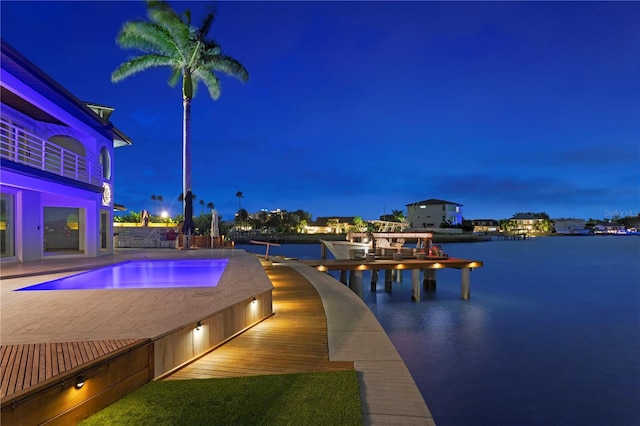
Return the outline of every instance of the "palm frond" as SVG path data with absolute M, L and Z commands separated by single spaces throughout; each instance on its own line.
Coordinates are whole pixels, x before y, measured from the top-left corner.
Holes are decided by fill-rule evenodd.
M 220 45 L 218 43 L 211 39 L 202 39 L 201 41 L 204 47 L 203 50 L 203 54 L 208 56 L 219 55 L 222 53 Z
M 191 41 L 191 35 L 190 26 L 184 22 L 180 16 L 165 2 L 154 2 L 150 4 L 147 12 L 150 20 L 156 24 L 166 29 L 169 33 L 178 50 L 182 51 L 190 45 Z
M 203 40 L 207 35 L 211 29 L 213 23 L 215 19 L 215 9 L 212 5 L 209 11 L 205 17 L 197 32 L 198 37 Z
M 170 35 L 165 29 L 155 24 L 143 21 L 132 21 L 124 24 L 116 39 L 117 44 L 121 47 L 129 49 L 137 49 L 146 53 L 155 53 L 170 56 L 177 56 L 178 52 Z
M 194 86 L 197 81 L 202 81 L 208 90 L 209 94 L 212 99 L 217 100 L 220 96 L 220 84 L 219 80 L 216 75 L 212 72 L 208 70 L 204 69 L 199 69 L 194 71 Z
M 184 22 L 189 26 L 191 25 L 191 11 L 188 9 L 183 12 L 184 19 L 185 18 Z
M 178 81 L 180 81 L 180 77 L 182 76 L 182 69 L 179 67 L 174 67 L 172 70 L 172 74 L 170 78 L 168 83 L 170 87 L 175 87 Z
M 203 67 L 212 71 L 218 71 L 238 79 L 244 82 L 248 81 L 249 77 L 248 71 L 236 60 L 228 56 L 220 55 L 216 55 L 210 57 L 203 61 L 202 66 Z
M 118 82 L 132 75 L 150 68 L 164 66 L 172 66 L 174 62 L 173 59 L 165 56 L 153 54 L 139 56 L 123 63 L 111 73 L 111 82 Z

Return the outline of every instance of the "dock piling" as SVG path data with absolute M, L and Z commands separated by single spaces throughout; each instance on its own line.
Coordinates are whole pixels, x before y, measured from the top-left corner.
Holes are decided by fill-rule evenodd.
M 464 300 L 468 300 L 470 297 L 470 268 L 461 268 L 461 298 Z
M 411 298 L 413 302 L 421 300 L 420 299 L 420 284 L 419 286 L 420 278 L 420 269 L 413 269 L 411 270 L 412 280 L 412 296 Z
M 389 269 L 385 269 L 385 291 L 389 293 L 392 289 L 393 274 L 393 270 Z
M 377 283 L 379 276 L 379 270 L 375 269 L 372 269 L 371 271 L 371 275 L 370 288 L 372 292 L 375 292 L 376 291 Z
M 437 291 L 436 290 L 436 272 L 438 272 L 434 269 L 425 269 L 424 272 L 424 278 L 423 282 L 425 290 L 431 292 Z

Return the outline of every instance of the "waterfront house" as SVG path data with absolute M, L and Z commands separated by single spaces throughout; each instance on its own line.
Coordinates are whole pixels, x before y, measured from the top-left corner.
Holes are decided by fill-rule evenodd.
M 305 228 L 305 233 L 312 234 L 347 233 L 353 225 L 355 217 L 352 216 L 346 217 L 333 216 L 335 217 L 317 217 L 315 221 L 308 223 Z
M 454 202 L 436 199 L 429 199 L 412 203 L 406 205 L 408 213 L 407 221 L 409 222 L 411 228 L 439 228 L 442 223 L 447 222 L 451 225 L 457 225 L 462 224 L 462 217 L 461 204 Z
M 492 219 L 477 219 L 472 221 L 473 227 L 473 232 L 481 233 L 485 233 L 500 232 L 500 225 L 498 220 Z
M 584 219 L 564 218 L 551 219 L 554 223 L 555 233 L 559 234 L 572 235 L 577 235 L 590 234 L 592 231 L 586 228 L 586 222 Z
M 95 257 L 113 252 L 113 159 L 115 147 L 130 145 L 132 141 L 109 121 L 113 108 L 95 104 L 87 104 L 79 100 L 2 39 L 1 48 L 0 167 L 0 233 L 2 261 L 31 261 L 56 256 Z
M 514 229 L 515 233 L 522 233 L 529 234 L 538 232 L 539 226 L 546 218 L 543 214 L 528 213 L 519 213 L 515 215 L 509 220 L 514 224 Z

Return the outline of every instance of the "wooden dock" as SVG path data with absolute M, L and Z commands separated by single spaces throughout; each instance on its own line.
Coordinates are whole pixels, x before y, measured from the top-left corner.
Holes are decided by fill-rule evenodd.
M 303 260 L 300 261 L 322 272 L 335 271 L 341 271 L 340 281 L 347 284 L 359 293 L 358 289 L 362 284 L 362 272 L 366 270 L 372 271 L 371 289 L 375 289 L 379 271 L 384 271 L 385 289 L 389 289 L 392 281 L 392 273 L 395 271 L 410 270 L 412 275 L 412 301 L 420 300 L 420 273 L 424 274 L 422 280 L 425 290 L 434 291 L 436 287 L 436 271 L 440 269 L 461 269 L 461 297 L 464 301 L 470 298 L 470 271 L 484 266 L 482 261 L 446 257 L 421 259 L 415 258 L 402 258 L 398 257 L 392 258 L 379 258 L 367 257 L 360 259 L 338 260 L 333 259 Z M 351 275 L 347 281 L 346 275 L 347 271 Z
M 327 323 L 323 303 L 313 285 L 294 269 L 286 266 L 266 266 L 265 270 L 274 286 L 273 295 L 273 309 L 275 314 L 238 336 L 193 362 L 167 376 L 164 380 L 173 380 L 203 378 L 219 378 L 275 374 L 333 371 L 355 369 L 352 361 L 329 361 Z

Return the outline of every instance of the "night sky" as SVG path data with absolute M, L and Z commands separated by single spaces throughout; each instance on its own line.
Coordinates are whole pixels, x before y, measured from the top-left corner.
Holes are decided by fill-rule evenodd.
M 201 85 L 192 105 L 193 191 L 198 201 L 213 202 L 225 220 L 231 220 L 239 205 L 238 190 L 245 194 L 240 205 L 251 213 L 264 209 L 305 210 L 317 216 L 359 216 L 371 220 L 416 201 L 434 197 L 460 203 L 465 219 L 507 218 L 518 212 L 546 212 L 552 217 L 600 218 L 640 214 L 640 2 L 217 2 L 217 18 L 210 35 L 251 73 L 249 83 L 222 76 L 222 96 L 214 102 Z M 162 195 L 171 216 L 182 211 L 177 199 L 182 187 L 181 144 L 182 108 L 180 87 L 168 87 L 169 69 L 150 69 L 115 85 L 110 82 L 111 71 L 136 52 L 119 48 L 114 41 L 124 21 L 145 18 L 144 2 L 15 2 L 1 1 L 1 37 L 81 100 L 115 107 L 111 121 L 133 140 L 134 145 L 115 150 L 115 201 L 132 210 L 155 209 L 150 195 Z M 198 26 L 209 2 L 171 2 L 179 12 L 189 7 Z

